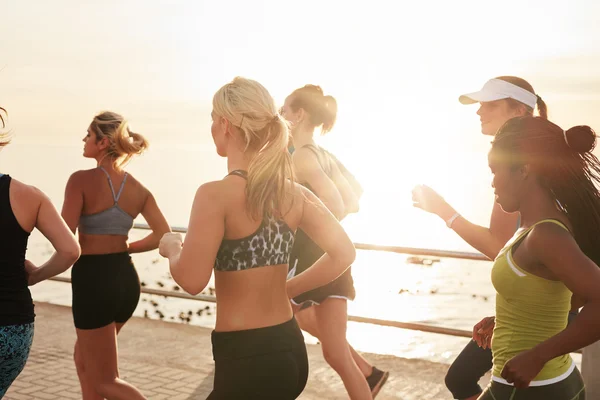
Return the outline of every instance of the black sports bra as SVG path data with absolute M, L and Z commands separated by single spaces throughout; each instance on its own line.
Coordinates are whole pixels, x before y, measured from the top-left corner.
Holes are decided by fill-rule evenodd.
M 295 232 L 282 220 L 278 220 L 273 217 L 269 217 L 264 219 L 256 231 L 250 235 L 246 237 L 238 239 L 224 239 L 221 244 L 217 253 L 214 266 L 215 270 L 220 271 L 239 271 L 259 267 L 284 264 L 288 264 L 290 255 L 294 242 Z M 242 170 L 234 170 L 227 175 L 235 175 L 247 179 L 247 172 Z

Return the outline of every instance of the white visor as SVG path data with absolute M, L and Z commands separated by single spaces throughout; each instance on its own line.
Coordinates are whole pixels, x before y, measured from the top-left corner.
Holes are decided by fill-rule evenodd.
M 537 101 L 537 96 L 527 90 L 513 84 L 500 79 L 490 79 L 483 87 L 480 91 L 463 95 L 459 97 L 459 101 L 463 104 L 471 104 L 479 102 L 489 102 L 509 98 L 516 100 L 532 108 L 535 108 Z

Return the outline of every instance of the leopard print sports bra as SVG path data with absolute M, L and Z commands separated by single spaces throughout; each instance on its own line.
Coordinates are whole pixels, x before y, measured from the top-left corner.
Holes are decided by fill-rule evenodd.
M 239 271 L 259 267 L 284 264 L 288 264 L 291 251 L 293 246 L 295 233 L 284 221 L 270 217 L 263 220 L 261 224 L 254 233 L 246 237 L 238 239 L 224 239 L 221 244 L 217 253 L 214 266 L 215 270 L 220 271 Z M 235 170 L 227 175 L 237 175 L 247 180 L 247 171 Z

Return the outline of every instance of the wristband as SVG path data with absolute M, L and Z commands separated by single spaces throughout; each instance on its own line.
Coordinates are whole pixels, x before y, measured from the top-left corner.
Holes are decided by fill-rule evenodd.
M 449 219 L 445 221 L 448 228 L 451 228 L 452 226 L 452 225 L 457 218 L 461 216 L 458 212 L 457 212 L 453 214 Z

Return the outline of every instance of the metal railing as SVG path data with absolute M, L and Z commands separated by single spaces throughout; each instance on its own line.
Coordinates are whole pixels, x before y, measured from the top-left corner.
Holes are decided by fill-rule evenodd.
M 451 251 L 434 249 L 417 248 L 386 245 L 382 245 L 359 243 L 354 243 L 356 249 L 363 250 L 384 251 L 402 254 L 408 254 L 418 256 L 449 258 L 482 261 L 490 261 L 488 257 L 480 253 Z M 181 233 L 187 233 L 187 228 L 185 227 L 172 226 L 171 228 L 172 232 Z M 145 224 L 134 224 L 134 229 L 147 230 L 151 229 Z
M 367 323 L 384 326 L 434 333 L 471 338 L 472 332 L 464 330 L 455 329 L 432 325 L 379 319 L 348 315 L 348 320 L 354 322 Z M 185 293 L 142 287 L 140 292 L 147 294 L 191 300 L 216 303 L 216 297 L 211 295 L 192 295 Z M 54 277 L 49 280 L 67 283 L 71 283 L 71 279 L 67 277 Z
M 490 261 L 487 257 L 482 254 L 469 252 L 446 251 L 442 250 L 393 246 L 359 243 L 355 243 L 356 249 L 378 251 L 382 251 L 421 256 L 461 259 L 483 261 Z M 388 320 L 349 315 L 348 320 L 353 322 L 366 323 L 382 326 L 394 327 L 404 329 L 469 338 L 473 337 L 471 331 L 450 328 L 428 324 Z M 147 294 L 191 300 L 215 303 L 217 297 L 210 295 L 191 295 L 187 293 L 142 287 L 141 292 Z M 54 277 L 49 280 L 67 283 L 71 283 L 71 279 L 67 277 Z M 171 231 L 181 233 L 187 233 L 187 227 L 172 226 Z M 133 228 L 143 230 L 150 230 L 149 226 L 145 224 L 135 224 Z
M 462 259 L 481 261 L 490 261 L 487 257 L 480 253 L 447 251 L 443 250 L 379 245 L 360 243 L 355 243 L 356 249 L 378 251 L 383 251 L 420 256 Z M 348 315 L 348 320 L 353 322 L 366 323 L 382 326 L 394 327 L 404 329 L 468 338 L 472 337 L 472 331 L 450 328 L 436 325 L 371 318 L 351 315 Z M 147 294 L 191 300 L 216 303 L 216 297 L 211 295 L 192 295 L 180 292 L 142 287 L 141 292 Z M 67 277 L 52 277 L 51 280 L 60 282 L 71 283 L 71 279 Z M 171 231 L 181 233 L 187 233 L 187 228 L 174 226 Z M 135 224 L 133 228 L 143 230 L 150 230 L 149 226 L 145 224 Z

